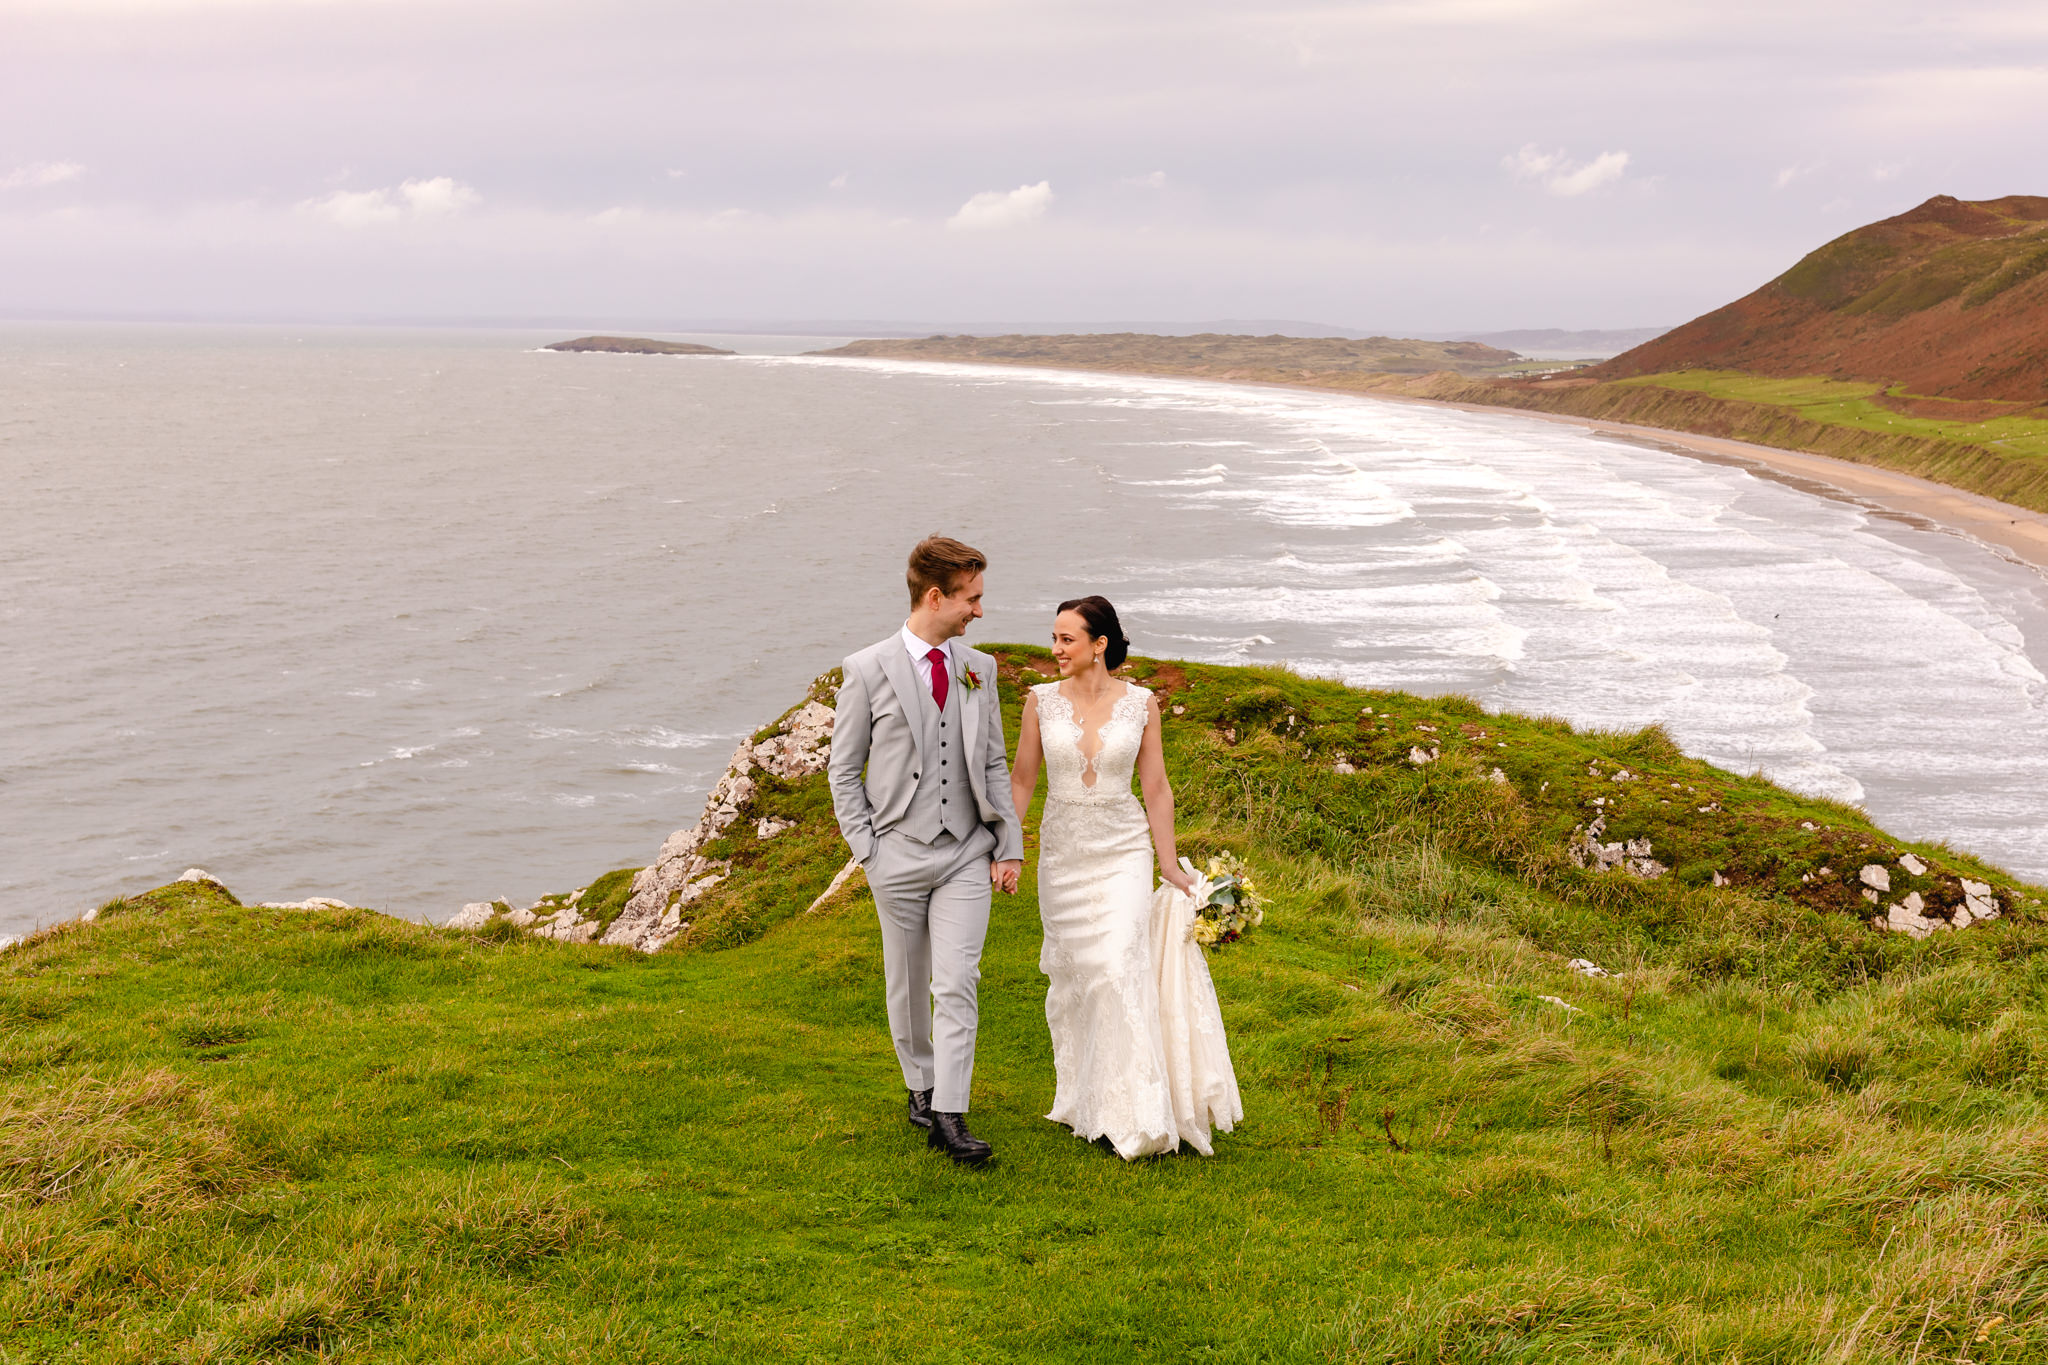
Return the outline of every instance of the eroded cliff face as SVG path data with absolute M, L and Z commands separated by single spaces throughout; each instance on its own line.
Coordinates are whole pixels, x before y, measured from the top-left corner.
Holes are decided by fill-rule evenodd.
M 798 830 L 800 822 L 782 809 L 788 802 L 763 800 L 768 785 L 785 798 L 796 792 L 830 808 L 824 793 L 838 679 L 836 668 L 815 680 L 795 707 L 737 747 L 727 769 L 710 791 L 697 822 L 671 833 L 649 865 L 632 871 L 623 899 L 598 883 L 518 909 L 502 901 L 470 903 L 448 921 L 448 927 L 476 931 L 499 923 L 558 941 L 627 946 L 646 953 L 658 952 L 692 928 L 692 905 L 735 875 L 735 863 L 749 864 L 758 845 Z M 846 884 L 851 870 L 841 859 L 829 862 L 816 890 L 827 896 Z
M 757 793 L 756 769 L 786 782 L 822 776 L 827 765 L 834 712 L 818 700 L 808 700 L 782 719 L 769 737 L 739 745 L 727 770 L 710 794 L 699 822 L 668 837 L 652 865 L 642 869 L 634 880 L 632 897 L 599 941 L 654 952 L 688 928 L 687 911 L 692 902 L 731 873 L 732 860 L 710 856 L 708 848 L 746 815 Z M 775 838 L 793 828 L 793 822 L 766 815 L 753 818 L 753 836 L 760 840 Z

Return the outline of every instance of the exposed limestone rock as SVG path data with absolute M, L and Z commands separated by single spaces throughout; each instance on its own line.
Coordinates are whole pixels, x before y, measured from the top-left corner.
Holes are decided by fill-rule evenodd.
M 1988 884 L 1968 879 L 1958 879 L 1966 901 L 1957 914 L 1958 928 L 1972 921 L 1998 918 L 2001 913 L 2000 904 Z M 1966 913 L 1968 920 L 1962 918 Z
M 1357 769 L 1349 760 L 1346 753 L 1339 751 L 1335 756 L 1332 771 L 1338 775 L 1351 775 L 1356 773 Z
M 796 826 L 795 821 L 770 817 L 763 817 L 756 822 L 756 837 L 761 840 L 770 839 Z
M 579 910 L 572 906 L 565 906 L 532 930 L 534 934 L 564 942 L 588 943 L 595 939 L 600 928 L 598 921 L 581 919 Z
M 1604 815 L 1576 831 L 1566 850 L 1577 866 L 1603 872 L 1619 867 L 1640 878 L 1655 879 L 1670 871 L 1667 867 L 1654 859 L 1650 840 L 1644 839 L 1604 843 L 1599 840 L 1607 823 Z
M 189 868 L 176 880 L 180 882 L 204 882 L 225 888 L 223 883 L 209 872 L 199 868 Z
M 1612 974 L 1605 969 L 1586 959 L 1574 958 L 1567 963 L 1569 969 L 1583 976 L 1594 978 L 1609 978 Z
M 495 905 L 488 902 L 468 903 L 445 923 L 445 927 L 460 930 L 471 930 L 483 927 L 496 913 Z
M 1938 927 L 1949 927 L 1946 921 L 1937 921 L 1926 917 L 1924 901 L 1918 892 L 1908 894 L 1904 901 L 1888 907 L 1886 918 L 1887 927 L 1895 931 L 1904 932 L 1917 939 L 1925 939 Z
M 343 909 L 350 908 L 349 902 L 333 898 L 319 897 L 312 897 L 298 902 L 261 902 L 258 908 L 303 911 L 326 909 Z
M 1925 875 L 1927 871 L 1927 865 L 1915 855 L 1908 853 L 1899 858 L 1899 866 L 1910 875 L 1916 877 Z
M 1891 889 L 1889 873 L 1885 867 L 1877 864 L 1866 864 L 1860 869 L 1859 879 L 1864 886 L 1879 892 L 1887 892 Z
M 23 937 L 19 935 L 0 935 L 0 953 L 9 950 L 23 942 Z
M 781 780 L 794 780 L 823 771 L 828 763 L 834 712 L 820 701 L 809 701 L 784 718 L 774 734 L 759 742 L 741 742 L 727 770 L 709 794 L 697 825 L 672 833 L 664 843 L 655 862 L 635 875 L 630 900 L 599 941 L 652 953 L 669 943 L 688 925 L 681 912 L 692 901 L 723 879 L 730 866 L 725 861 L 705 858 L 698 851 L 723 835 L 758 789 L 752 772 L 756 767 Z M 757 837 L 768 838 L 788 827 L 787 823 L 763 820 L 756 824 Z
M 1538 997 L 1538 999 L 1574 1014 L 1582 1012 L 1579 1008 L 1556 996 L 1543 995 Z
M 1436 747 L 1425 749 L 1415 745 L 1409 752 L 1408 761 L 1412 764 L 1419 766 L 1436 761 L 1440 755 L 1440 750 Z
M 505 917 L 506 921 L 517 927 L 526 927 L 535 923 L 539 917 L 530 910 L 522 909 L 516 909 L 508 912 Z

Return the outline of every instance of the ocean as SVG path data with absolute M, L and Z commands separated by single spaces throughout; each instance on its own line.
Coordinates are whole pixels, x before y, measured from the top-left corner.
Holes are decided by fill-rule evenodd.
M 530 899 L 651 858 L 668 832 L 690 822 L 739 737 L 780 712 L 816 674 L 903 619 L 902 555 L 921 534 L 943 529 L 989 553 L 988 614 L 970 639 L 1040 641 L 1058 600 L 1099 590 L 1118 604 L 1138 652 L 1296 668 L 1620 729 L 1660 722 L 1691 754 L 1864 807 L 1898 836 L 1946 842 L 2048 882 L 2048 578 L 1975 540 L 1858 502 L 1718 463 L 1529 418 L 1223 383 L 800 357 L 825 338 L 699 338 L 754 353 L 720 359 L 560 354 L 537 349 L 563 333 L 0 324 L 0 464 L 8 493 L 0 555 L 0 933 L 17 933 L 204 866 L 249 901 L 328 896 L 435 920 L 478 898 Z

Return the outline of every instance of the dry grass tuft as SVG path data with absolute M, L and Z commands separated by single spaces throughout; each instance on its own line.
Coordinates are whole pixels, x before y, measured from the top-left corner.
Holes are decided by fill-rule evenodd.
M 504 1273 L 524 1271 L 540 1260 L 566 1252 L 596 1233 L 600 1225 L 592 1212 L 571 1202 L 567 1189 L 545 1186 L 539 1178 L 521 1184 L 505 1173 L 482 1175 L 471 1172 L 459 1190 L 439 1200 L 425 1221 L 423 1243 L 434 1253 L 462 1263 Z

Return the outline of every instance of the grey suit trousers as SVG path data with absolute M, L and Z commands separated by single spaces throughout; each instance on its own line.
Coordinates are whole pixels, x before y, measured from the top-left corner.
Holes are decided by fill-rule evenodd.
M 865 871 L 877 908 L 883 944 L 888 1018 L 905 1085 L 911 1090 L 933 1090 L 932 1108 L 945 1113 L 968 1111 L 977 1030 L 979 966 L 991 910 L 990 858 L 997 840 L 986 827 L 977 825 L 963 842 L 946 832 L 928 846 L 895 829 L 880 833 Z

